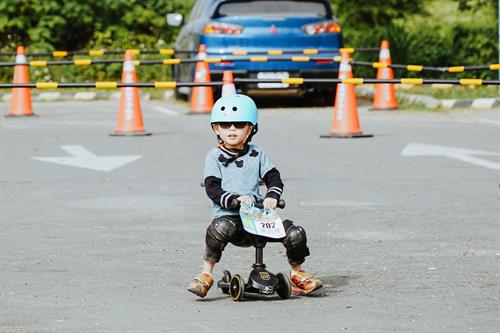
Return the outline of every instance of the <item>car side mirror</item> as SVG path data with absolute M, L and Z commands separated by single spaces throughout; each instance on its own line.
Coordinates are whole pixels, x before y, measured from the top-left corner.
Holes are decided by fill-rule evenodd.
M 166 15 L 166 19 L 167 25 L 175 27 L 178 27 L 182 25 L 183 23 L 183 15 L 179 13 L 170 13 Z

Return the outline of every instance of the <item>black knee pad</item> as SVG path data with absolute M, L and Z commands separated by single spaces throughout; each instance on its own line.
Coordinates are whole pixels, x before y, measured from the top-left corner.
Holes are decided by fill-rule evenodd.
M 207 246 L 216 251 L 222 251 L 230 240 L 231 240 L 238 231 L 238 229 L 234 221 L 229 218 L 222 217 L 220 218 L 215 218 L 212 222 L 207 229 L 206 238 L 206 242 Z
M 283 242 L 287 250 L 287 256 L 290 263 L 299 264 L 303 263 L 305 259 L 304 258 L 310 255 L 309 250 L 307 246 L 307 238 L 305 230 L 302 227 L 293 225 L 292 223 L 286 220 L 282 223 L 287 226 L 285 238 Z
M 305 230 L 301 227 L 300 226 L 290 225 L 290 227 L 286 230 L 285 245 L 287 245 L 293 248 L 297 247 L 306 246 L 307 242 L 307 238 Z

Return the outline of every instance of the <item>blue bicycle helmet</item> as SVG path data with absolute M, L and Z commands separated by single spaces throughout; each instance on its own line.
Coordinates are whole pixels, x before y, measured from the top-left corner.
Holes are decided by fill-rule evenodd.
M 255 126 L 258 121 L 258 113 L 256 104 L 250 97 L 240 94 L 233 94 L 235 95 L 224 96 L 217 100 L 212 109 L 211 116 L 211 124 L 225 122 L 248 122 Z

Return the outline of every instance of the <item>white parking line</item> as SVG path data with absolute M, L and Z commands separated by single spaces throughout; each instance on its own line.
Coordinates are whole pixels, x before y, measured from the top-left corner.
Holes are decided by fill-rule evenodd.
M 178 116 L 180 115 L 179 112 L 174 111 L 163 107 L 157 106 L 150 106 L 154 109 L 160 112 L 170 116 Z

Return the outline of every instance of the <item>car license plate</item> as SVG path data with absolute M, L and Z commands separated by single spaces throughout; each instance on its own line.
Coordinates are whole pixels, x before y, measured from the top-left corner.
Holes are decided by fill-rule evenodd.
M 287 72 L 258 72 L 257 74 L 257 78 L 260 79 L 280 79 L 278 80 L 290 78 L 289 77 L 289 73 Z M 288 88 L 290 84 L 284 83 L 257 83 L 258 88 L 266 89 L 269 88 Z

